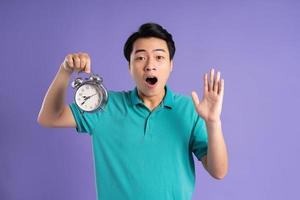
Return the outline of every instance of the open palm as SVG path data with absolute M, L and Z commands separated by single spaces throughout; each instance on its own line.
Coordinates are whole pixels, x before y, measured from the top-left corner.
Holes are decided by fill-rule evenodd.
M 224 92 L 224 79 L 221 79 L 220 74 L 220 72 L 217 72 L 215 77 L 215 73 L 214 69 L 211 69 L 210 74 L 210 80 L 208 80 L 208 76 L 207 72 L 204 76 L 204 92 L 202 100 L 200 101 L 196 92 L 194 90 L 192 93 L 192 97 L 197 113 L 207 122 L 213 122 L 219 120 L 220 120 L 220 118 L 222 107 Z

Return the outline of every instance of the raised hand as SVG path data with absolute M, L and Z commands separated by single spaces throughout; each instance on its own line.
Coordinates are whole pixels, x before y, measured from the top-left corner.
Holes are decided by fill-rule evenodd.
M 68 54 L 65 58 L 64 62 L 62 64 L 63 69 L 71 73 L 74 71 L 78 71 L 79 72 L 83 71 L 87 73 L 90 73 L 91 71 L 91 60 L 88 54 L 80 52 L 81 53 L 78 53 Z
M 210 78 L 208 81 L 208 76 L 207 72 L 204 76 L 204 92 L 202 100 L 200 101 L 196 92 L 194 90 L 192 93 L 192 97 L 197 113 L 207 122 L 215 122 L 220 120 L 220 118 L 222 107 L 224 92 L 224 79 L 221 79 L 221 76 L 219 71 L 217 72 L 215 77 L 215 70 L 211 68 L 210 74 Z

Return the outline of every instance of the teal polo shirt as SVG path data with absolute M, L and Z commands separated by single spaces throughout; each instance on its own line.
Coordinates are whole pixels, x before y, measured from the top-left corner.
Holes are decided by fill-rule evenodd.
M 92 113 L 85 113 L 81 114 L 75 103 L 69 104 L 77 124 L 76 132 L 83 133 L 89 133 L 92 139 L 95 167 L 97 194 L 99 200 L 190 200 L 194 191 L 195 177 L 195 171 L 193 153 L 199 161 L 207 152 L 207 131 L 205 122 L 196 112 L 191 97 L 181 95 L 173 93 L 168 87 L 165 87 L 166 93 L 162 102 L 152 112 L 147 108 L 138 96 L 137 90 L 117 92 L 109 91 L 109 99 L 107 104 L 103 111 L 99 111 Z

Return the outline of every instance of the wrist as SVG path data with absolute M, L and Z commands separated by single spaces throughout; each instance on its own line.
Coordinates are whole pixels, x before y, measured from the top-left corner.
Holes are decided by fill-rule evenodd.
M 65 66 L 65 64 L 61 64 L 60 68 L 60 72 L 61 71 L 70 75 L 73 73 L 73 69 L 71 69 Z
M 220 117 L 219 119 L 209 120 L 205 120 L 205 122 L 207 126 L 208 127 L 212 127 L 221 126 L 222 123 Z

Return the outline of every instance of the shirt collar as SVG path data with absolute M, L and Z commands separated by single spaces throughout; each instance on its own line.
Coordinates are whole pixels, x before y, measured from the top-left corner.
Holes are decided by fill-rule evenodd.
M 169 107 L 167 108 L 172 108 L 174 103 L 173 94 L 171 90 L 170 90 L 168 86 L 165 86 L 165 90 L 166 92 L 162 102 L 162 106 Z M 131 95 L 130 96 L 132 104 L 135 105 L 139 104 L 143 104 L 143 101 L 139 98 L 138 93 L 137 87 L 136 87 L 131 91 Z

